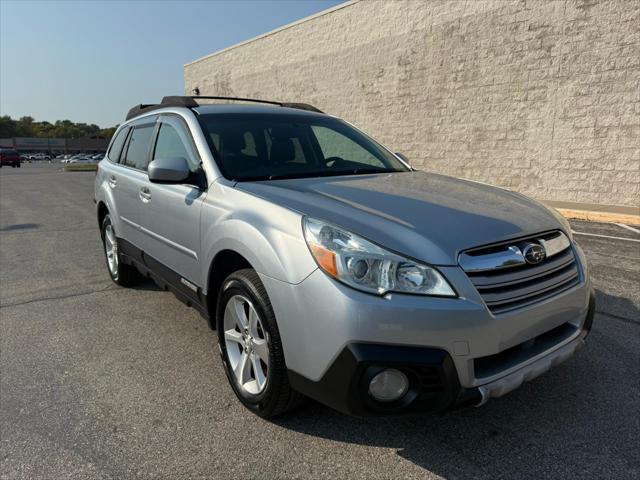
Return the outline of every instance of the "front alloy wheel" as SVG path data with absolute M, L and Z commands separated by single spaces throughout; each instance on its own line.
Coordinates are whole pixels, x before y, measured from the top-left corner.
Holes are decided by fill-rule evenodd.
M 241 295 L 235 295 L 227 302 L 224 314 L 224 333 L 229 363 L 238 385 L 249 394 L 256 395 L 263 391 L 267 383 L 269 362 L 269 354 L 268 337 L 263 327 L 259 316 L 252 304 L 247 298 Z
M 291 389 L 279 332 L 275 316 L 267 293 L 257 273 L 252 269 L 245 269 L 234 272 L 224 281 L 219 293 L 216 312 L 216 320 L 220 350 L 226 375 L 235 394 L 245 407 L 263 418 L 276 416 L 297 406 L 303 398 L 300 394 Z

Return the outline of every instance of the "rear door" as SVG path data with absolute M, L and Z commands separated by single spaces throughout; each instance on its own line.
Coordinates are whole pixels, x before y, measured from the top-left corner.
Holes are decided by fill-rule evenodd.
M 126 170 L 119 165 L 120 160 L 124 155 L 131 128 L 127 125 L 117 131 L 108 149 L 105 161 L 101 162 L 98 173 L 101 184 L 106 185 L 106 194 L 109 199 L 109 206 L 118 238 L 124 239 L 131 242 L 136 232 L 131 224 L 121 220 L 121 213 L 127 211 L 130 203 L 124 194 L 127 184 Z M 127 212 L 124 218 L 130 217 L 131 213 Z
M 200 213 L 202 202 L 206 193 L 199 188 L 188 183 L 180 184 L 152 184 L 147 177 L 144 184 L 146 198 L 141 202 L 140 219 L 141 230 L 144 237 L 145 253 L 172 271 L 164 273 L 168 277 L 177 274 L 180 278 L 165 278 L 169 281 L 173 280 L 194 291 L 202 285 L 201 272 L 199 264 L 200 252 Z M 158 124 L 157 136 L 151 151 L 151 159 L 182 157 L 186 159 L 193 173 L 201 173 L 201 161 L 187 125 L 180 116 L 173 114 L 163 114 Z
M 136 258 L 140 258 L 135 250 L 144 250 L 144 237 L 140 231 L 140 211 L 144 195 L 143 189 L 147 181 L 147 176 L 146 172 L 149 159 L 149 152 L 155 128 L 156 116 L 152 117 L 146 117 L 133 125 L 128 135 L 117 166 L 108 175 L 109 186 L 117 192 L 114 196 L 122 231 L 119 235 L 132 245 L 122 245 L 125 251 Z M 137 248 L 131 250 L 131 246 Z

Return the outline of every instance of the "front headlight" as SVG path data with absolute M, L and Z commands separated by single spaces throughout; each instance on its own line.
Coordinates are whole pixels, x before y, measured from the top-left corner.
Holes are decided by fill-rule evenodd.
M 382 295 L 390 291 L 402 293 L 455 297 L 455 292 L 443 276 L 435 269 L 387 251 L 365 239 L 343 229 L 316 219 L 305 217 L 303 223 L 305 239 L 314 258 L 323 271 L 340 281 L 354 288 L 367 292 Z

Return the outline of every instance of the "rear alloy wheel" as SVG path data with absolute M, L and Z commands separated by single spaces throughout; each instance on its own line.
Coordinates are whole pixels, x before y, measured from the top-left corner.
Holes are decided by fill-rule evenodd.
M 111 278 L 116 284 L 123 286 L 129 286 L 133 285 L 139 281 L 141 276 L 135 267 L 122 263 L 120 258 L 120 254 L 118 248 L 118 240 L 112 223 L 109 215 L 106 215 L 102 224 L 102 237 L 108 271 Z
M 216 315 L 219 344 L 226 375 L 234 392 L 245 407 L 260 416 L 266 418 L 276 416 L 296 407 L 301 401 L 303 397 L 289 386 L 288 375 L 276 320 L 271 304 L 263 285 L 256 272 L 251 269 L 244 269 L 231 274 L 224 282 L 218 296 Z

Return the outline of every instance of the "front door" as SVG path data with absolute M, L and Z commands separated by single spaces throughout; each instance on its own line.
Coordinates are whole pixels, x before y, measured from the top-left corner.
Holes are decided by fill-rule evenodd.
M 200 210 L 206 192 L 197 187 L 187 184 L 153 184 L 147 178 L 142 190 L 143 198 L 141 203 L 140 218 L 141 233 L 145 237 L 144 244 L 145 255 L 152 257 L 147 263 L 155 260 L 172 271 L 163 273 L 167 278 L 176 272 L 180 279 L 164 278 L 168 281 L 176 280 L 191 290 L 196 291 L 197 287 L 203 285 L 199 263 L 200 259 Z M 151 159 L 185 157 L 193 172 L 200 170 L 200 159 L 184 121 L 178 115 L 164 115 L 160 117 L 157 136 L 151 152 Z

